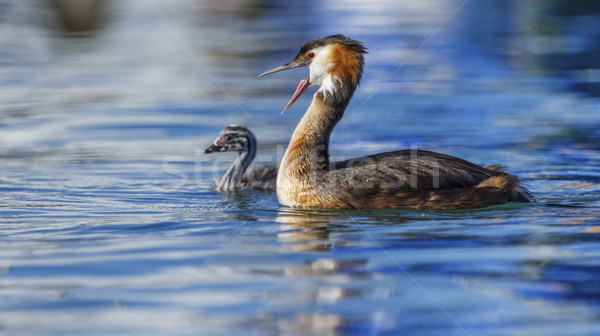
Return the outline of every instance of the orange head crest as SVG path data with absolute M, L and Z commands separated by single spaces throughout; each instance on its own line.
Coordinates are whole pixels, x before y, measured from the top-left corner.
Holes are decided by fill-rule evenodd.
M 298 86 L 292 97 L 285 107 L 282 113 L 286 111 L 306 90 L 310 85 L 319 85 L 325 97 L 334 101 L 338 99 L 346 100 L 351 97 L 361 78 L 364 64 L 364 54 L 368 52 L 361 42 L 346 37 L 342 35 L 332 35 L 323 38 L 319 38 L 305 43 L 292 61 L 286 64 L 265 72 L 257 77 L 260 77 L 284 70 L 300 67 L 309 67 L 309 77 L 300 81 Z

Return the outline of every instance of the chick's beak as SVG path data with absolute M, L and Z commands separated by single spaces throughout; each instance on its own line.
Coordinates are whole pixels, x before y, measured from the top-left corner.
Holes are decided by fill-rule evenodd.
M 206 149 L 204 153 L 207 154 L 209 154 L 215 152 L 219 152 L 221 151 L 223 147 L 215 144 L 213 144 L 207 148 Z
M 300 81 L 300 82 L 292 97 L 286 105 L 281 113 L 283 114 L 286 110 L 290 108 L 294 103 L 306 90 L 311 84 L 309 79 L 304 79 Z M 262 77 L 273 73 L 285 70 L 301 67 L 308 66 L 309 62 L 292 62 L 287 64 L 280 66 L 265 72 L 259 75 L 258 77 Z

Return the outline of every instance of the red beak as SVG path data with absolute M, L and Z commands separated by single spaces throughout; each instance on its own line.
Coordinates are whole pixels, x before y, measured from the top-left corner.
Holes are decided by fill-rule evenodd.
M 300 81 L 300 82 L 292 97 L 284 108 L 282 114 L 293 105 L 296 100 L 305 92 L 307 88 L 311 85 L 309 79 L 304 79 Z M 306 66 L 309 64 L 307 63 L 290 63 L 283 65 L 270 70 L 263 73 L 258 76 L 259 77 L 265 76 L 273 73 L 285 70 Z
M 310 83 L 308 79 L 304 79 L 300 81 L 300 82 L 292 97 L 286 105 L 281 113 L 282 114 L 293 105 L 296 100 L 303 94 L 310 85 Z

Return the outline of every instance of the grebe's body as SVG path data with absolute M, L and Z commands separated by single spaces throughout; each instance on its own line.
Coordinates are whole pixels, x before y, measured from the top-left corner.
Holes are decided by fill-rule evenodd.
M 205 150 L 205 154 L 217 152 L 224 152 L 231 151 L 240 153 L 236 159 L 219 180 L 217 180 L 211 188 L 219 192 L 249 189 L 255 189 L 267 191 L 274 191 L 276 182 L 277 166 L 265 166 L 246 172 L 256 155 L 257 143 L 256 139 L 252 132 L 245 127 L 241 126 L 229 126 L 219 133 L 212 145 Z
M 329 161 L 329 139 L 334 127 L 339 121 L 361 78 L 366 50 L 362 44 L 339 34 L 306 42 L 292 62 L 264 73 L 260 76 L 287 69 L 304 66 L 309 66 L 309 78 L 301 81 L 296 91 L 284 111 L 311 85 L 321 86 L 314 96 L 311 104 L 297 126 L 282 160 L 277 177 L 277 196 L 282 205 L 294 207 L 307 207 L 329 209 L 370 209 L 393 208 L 454 209 L 482 207 L 509 202 L 526 202 L 532 199 L 530 193 L 518 184 L 518 178 L 493 168 L 486 168 L 452 156 L 421 150 L 404 150 L 384 153 L 333 163 Z

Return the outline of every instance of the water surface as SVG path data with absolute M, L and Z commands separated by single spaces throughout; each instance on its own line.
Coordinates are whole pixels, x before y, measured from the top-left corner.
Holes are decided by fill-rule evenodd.
M 270 4 L 178 0 L 165 7 L 163 1 L 114 1 L 102 29 L 79 37 L 63 33 L 39 5 L 15 1 L 2 5 L 10 15 L 0 16 L 0 170 L 0 335 L 591 335 L 600 333 L 600 132 L 600 105 L 593 91 L 595 64 L 570 62 L 569 54 L 594 52 L 592 41 L 599 28 L 578 11 L 555 0 L 547 11 L 525 6 L 508 6 L 502 1 L 443 1 L 399 2 L 393 1 L 277 2 Z M 283 117 L 279 113 L 305 71 L 295 70 L 256 80 L 257 73 L 289 61 L 303 41 L 334 33 L 345 33 L 369 46 L 364 81 L 332 137 L 332 157 L 343 158 L 403 148 L 420 148 L 455 155 L 480 164 L 502 164 L 519 176 L 540 201 L 536 204 L 512 204 L 467 211 L 431 212 L 407 210 L 371 211 L 302 211 L 280 207 L 274 194 L 255 192 L 220 194 L 209 190 L 212 181 L 234 157 L 202 154 L 219 130 L 230 124 L 248 125 L 260 138 L 260 164 L 277 163 L 310 96 L 303 97 Z

